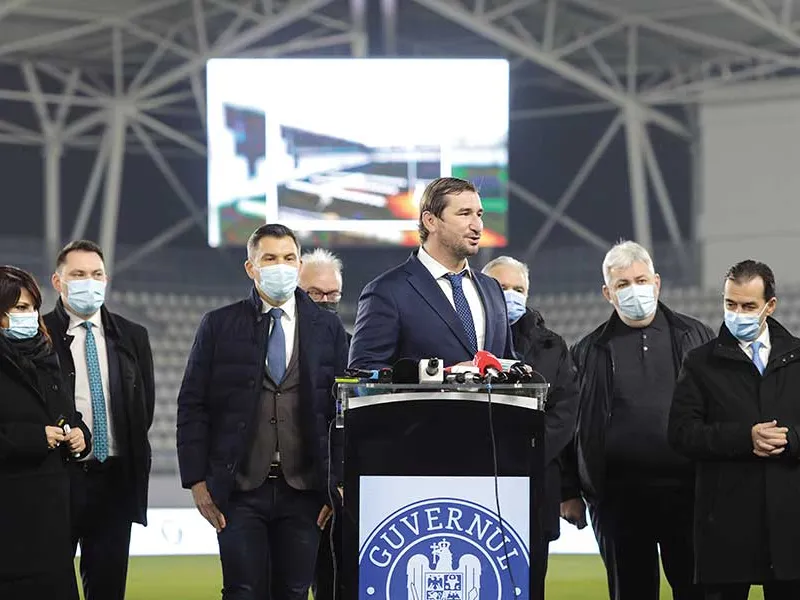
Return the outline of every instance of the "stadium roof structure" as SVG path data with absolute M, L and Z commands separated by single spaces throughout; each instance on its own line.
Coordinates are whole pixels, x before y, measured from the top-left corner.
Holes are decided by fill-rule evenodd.
M 71 237 L 82 236 L 99 197 L 102 202 L 101 241 L 113 266 L 123 162 L 127 152 L 148 154 L 187 209 L 187 216 L 124 260 L 129 265 L 195 226 L 206 228 L 206 218 L 170 167 L 170 155 L 184 153 L 205 156 L 203 67 L 209 58 L 329 55 L 364 57 L 372 46 L 370 17 L 379 5 L 382 50 L 389 56 L 508 56 L 512 62 L 512 84 L 521 84 L 529 74 L 539 84 L 563 90 L 576 101 L 556 106 L 535 106 L 511 113 L 514 120 L 610 111 L 611 124 L 561 197 L 549 203 L 511 181 L 510 192 L 548 216 L 527 249 L 531 259 L 556 223 L 562 225 L 592 245 L 603 247 L 608 243 L 566 215 L 570 203 L 616 133 L 625 130 L 636 239 L 649 246 L 651 239 L 647 197 L 649 180 L 673 242 L 680 249 L 682 236 L 647 129 L 656 126 L 691 141 L 697 125 L 672 107 L 691 105 L 705 92 L 734 83 L 795 74 L 800 63 L 800 2 L 789 0 L 5 0 L 0 6 L 0 63 L 6 65 L 0 84 L 0 102 L 27 103 L 30 118 L 15 110 L 15 119 L 2 119 L 6 111 L 0 108 L 0 143 L 34 145 L 44 148 L 45 208 L 45 252 L 52 257 L 60 243 L 59 161 L 64 148 L 84 148 L 97 154 Z

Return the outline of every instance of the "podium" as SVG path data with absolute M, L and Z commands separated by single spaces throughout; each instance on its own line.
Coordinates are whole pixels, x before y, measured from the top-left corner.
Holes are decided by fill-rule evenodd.
M 528 600 L 531 583 L 531 546 L 541 533 L 537 508 L 542 493 L 544 466 L 544 407 L 549 384 L 360 384 L 339 384 L 338 399 L 341 408 L 337 426 L 344 428 L 344 487 L 342 579 L 347 600 Z

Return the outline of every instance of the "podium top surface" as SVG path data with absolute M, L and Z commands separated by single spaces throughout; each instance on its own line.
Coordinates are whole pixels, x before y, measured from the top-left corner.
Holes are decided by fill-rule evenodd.
M 519 383 L 513 384 L 440 383 L 400 384 L 372 383 L 338 383 L 338 396 L 344 410 L 349 410 L 382 404 L 415 401 L 440 401 L 489 402 L 537 410 L 544 410 L 549 384 L 544 383 L 526 384 Z

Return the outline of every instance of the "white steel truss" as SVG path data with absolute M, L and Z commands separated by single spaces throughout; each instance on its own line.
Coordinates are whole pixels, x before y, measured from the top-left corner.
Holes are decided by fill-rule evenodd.
M 100 241 L 117 273 L 194 227 L 206 228 L 206 217 L 169 164 L 173 156 L 205 157 L 205 97 L 203 69 L 207 59 L 226 56 L 283 56 L 337 47 L 357 58 L 368 54 L 366 11 L 371 0 L 173 0 L 82 2 L 91 8 L 75 9 L 44 0 L 7 0 L 0 9 L 0 64 L 18 71 L 22 85 L 0 89 L 0 143 L 43 147 L 45 253 L 49 261 L 61 243 L 60 165 L 63 152 L 78 149 L 96 152 L 78 214 L 68 228 L 73 238 L 83 235 L 99 197 L 103 199 Z M 394 55 L 413 45 L 421 54 L 452 52 L 455 45 L 487 44 L 512 58 L 513 82 L 523 86 L 525 65 L 532 63 L 552 74 L 544 77 L 537 71 L 533 83 L 564 89 L 576 97 L 574 104 L 533 107 L 512 112 L 512 119 L 560 118 L 589 113 L 608 113 L 610 124 L 562 195 L 551 204 L 512 182 L 509 191 L 547 217 L 527 247 L 526 258 L 531 261 L 558 223 L 589 244 L 604 249 L 610 243 L 567 215 L 569 206 L 615 135 L 625 133 L 635 237 L 647 246 L 651 244 L 648 192 L 650 188 L 675 248 L 686 261 L 683 239 L 649 133 L 655 126 L 691 142 L 695 133 L 690 121 L 668 107 L 694 104 L 703 92 L 733 83 L 791 74 L 800 68 L 800 29 L 793 0 L 722 0 L 672 9 L 670 1 L 656 0 L 380 0 L 385 54 Z M 133 152 L 149 156 L 188 214 L 121 262 L 114 259 L 125 155 Z M 420 39 L 404 39 L 402 23 L 407 18 L 432 20 L 437 15 L 473 36 L 448 42 L 420 34 Z M 25 103 L 32 106 L 35 122 L 3 118 L 3 103 Z M 193 118 L 195 129 L 175 126 L 175 118 Z

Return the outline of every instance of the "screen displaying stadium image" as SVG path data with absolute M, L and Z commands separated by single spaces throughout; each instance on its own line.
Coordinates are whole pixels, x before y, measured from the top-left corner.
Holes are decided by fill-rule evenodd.
M 280 222 L 294 229 L 305 244 L 332 246 L 418 245 L 417 223 L 420 198 L 427 183 L 440 176 L 454 176 L 472 181 L 479 189 L 485 213 L 482 246 L 501 247 L 507 245 L 508 179 L 509 66 L 503 59 L 213 59 L 207 63 L 207 93 L 209 240 L 211 246 L 243 246 L 252 230 L 266 222 Z

